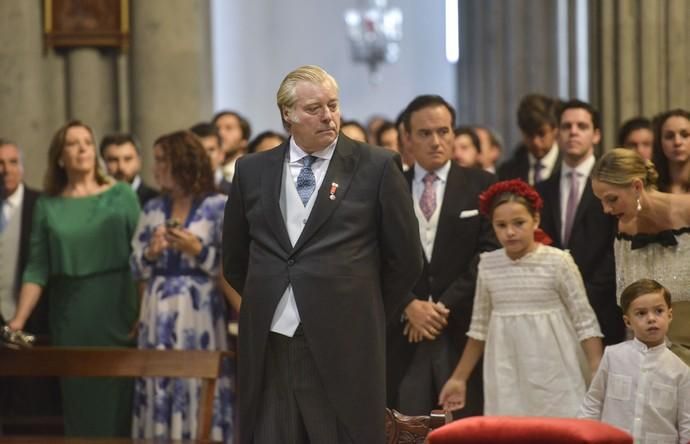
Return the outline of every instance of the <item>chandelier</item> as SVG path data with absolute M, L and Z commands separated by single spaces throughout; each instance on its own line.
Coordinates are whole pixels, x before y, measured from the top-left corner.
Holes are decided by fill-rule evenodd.
M 363 63 L 367 65 L 370 75 L 370 81 L 374 84 L 380 83 L 381 77 L 378 67 L 383 63 L 395 63 L 399 57 L 403 16 L 400 8 L 387 8 L 387 0 L 369 0 L 368 6 L 355 9 L 350 9 L 345 12 L 345 17 L 351 49 L 352 58 L 355 63 Z

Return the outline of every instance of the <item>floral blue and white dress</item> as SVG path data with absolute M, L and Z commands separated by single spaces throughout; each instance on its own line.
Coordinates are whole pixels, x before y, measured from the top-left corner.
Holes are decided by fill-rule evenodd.
M 142 255 L 155 229 L 169 219 L 171 211 L 171 201 L 165 196 L 154 198 L 144 206 L 132 244 L 131 265 L 135 278 L 147 282 L 142 301 L 138 335 L 138 347 L 145 349 L 228 350 L 225 303 L 217 278 L 220 272 L 221 250 L 221 236 L 226 195 L 212 194 L 198 200 L 193 206 L 183 226 L 201 240 L 203 246 L 201 254 L 195 257 L 167 249 L 156 262 L 148 262 Z M 136 380 L 133 415 L 133 437 L 140 438 L 190 439 L 196 437 L 198 406 L 201 382 L 197 379 L 157 378 L 147 378 Z M 230 375 L 232 371 L 230 363 L 226 363 L 225 375 L 217 382 L 214 404 L 212 439 L 230 443 L 233 433 L 233 389 Z

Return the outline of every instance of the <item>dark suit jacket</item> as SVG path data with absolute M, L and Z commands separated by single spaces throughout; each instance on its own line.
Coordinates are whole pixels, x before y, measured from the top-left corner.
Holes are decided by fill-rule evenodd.
M 616 301 L 615 261 L 613 250 L 613 244 L 617 228 L 617 222 L 615 218 L 604 213 L 601 204 L 592 192 L 591 182 L 589 178 L 576 211 L 569 246 L 563 246 L 561 239 L 561 219 L 560 172 L 536 186 L 544 201 L 544 206 L 541 213 L 541 227 L 554 241 L 553 247 L 569 250 L 582 275 L 590 303 L 598 319 L 606 345 L 614 344 L 623 341 L 625 334 L 625 328 L 620 310 Z
M 228 195 L 230 194 L 232 183 L 223 178 L 219 184 L 218 185 L 218 190 L 222 193 Z
M 496 181 L 496 177 L 492 174 L 476 168 L 463 168 L 451 162 L 441 208 L 433 249 L 431 263 L 424 257 L 424 267 L 420 278 L 405 301 L 405 306 L 415 298 L 427 301 L 430 294 L 434 301 L 440 301 L 450 310 L 449 323 L 446 329 L 456 347 L 459 356 L 463 351 L 471 319 L 479 257 L 479 253 L 496 249 L 499 246 L 490 223 L 486 217 L 480 214 L 460 219 L 461 212 L 465 210 L 477 210 L 479 206 L 479 194 Z M 402 333 L 405 324 L 399 321 L 389 328 L 387 356 L 388 400 L 390 406 L 396 405 L 395 400 L 400 382 L 406 373 L 414 355 L 417 345 L 410 343 Z M 414 168 L 404 173 L 410 187 L 414 176 Z M 475 414 L 481 414 L 481 405 L 479 411 Z
M 242 296 L 239 326 L 239 406 L 242 444 L 251 442 L 262 388 L 266 344 L 274 311 L 288 284 L 292 285 L 304 332 L 329 398 L 339 419 L 355 443 L 384 443 L 385 373 L 385 329 L 387 321 L 400 316 L 405 299 L 421 271 L 422 259 L 417 223 L 398 157 L 386 150 L 355 142 L 341 134 L 305 228 L 295 246 L 291 245 L 279 205 L 284 163 L 289 141 L 274 150 L 247 155 L 239 159 L 225 216 L 223 248 L 225 277 Z M 332 182 L 339 183 L 334 200 L 329 199 Z
M 147 201 L 154 197 L 158 196 L 158 191 L 144 183 L 143 179 L 136 191 L 141 207 L 143 208 Z
M 514 155 L 509 159 L 500 165 L 497 171 L 497 174 L 500 180 L 521 179 L 526 182 L 529 182 L 529 161 L 527 148 L 524 144 L 520 144 L 516 149 Z M 559 150 L 558 156 L 550 177 L 560 174 L 561 154 Z
M 17 266 L 17 275 L 15 281 L 17 286 L 15 294 L 19 294 L 22 280 L 22 276 L 29 259 L 29 246 L 32 227 L 33 211 L 37 200 L 40 195 L 38 191 L 30 188 L 25 185 L 21 211 L 21 226 L 20 235 L 19 254 Z M 48 297 L 42 297 L 39 301 L 25 325 L 25 330 L 34 334 L 43 335 L 49 335 Z

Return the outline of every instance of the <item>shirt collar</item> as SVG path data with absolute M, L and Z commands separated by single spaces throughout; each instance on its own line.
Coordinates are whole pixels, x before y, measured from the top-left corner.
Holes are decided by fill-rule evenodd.
M 21 182 L 15 191 L 5 200 L 5 204 L 13 208 L 18 208 L 21 204 L 24 194 L 24 186 Z
M 562 163 L 561 172 L 561 177 L 567 177 L 569 172 L 574 171 L 581 177 L 589 177 L 591 171 L 595 164 L 596 160 L 593 154 L 586 159 L 574 168 L 569 166 L 564 162 Z
M 290 140 L 289 163 L 294 163 L 298 162 L 302 159 L 310 154 L 306 153 L 295 141 L 294 137 L 291 137 Z M 317 152 L 311 153 L 311 155 L 325 160 L 329 160 L 332 158 L 336 145 L 338 141 L 338 136 L 330 145 Z
M 555 164 L 556 160 L 557 160 L 558 154 L 559 149 L 557 143 L 554 142 L 551 148 L 541 159 L 541 163 L 543 167 L 550 167 Z M 528 156 L 529 164 L 532 168 L 536 164 L 537 160 L 533 154 L 528 151 Z
M 141 179 L 139 175 L 136 175 L 132 181 L 131 184 L 131 188 L 136 191 L 139 187 L 141 184 Z
M 650 353 L 659 353 L 667 348 L 667 344 L 664 342 L 658 345 L 653 347 L 649 347 L 644 343 L 637 338 L 633 338 L 632 343 L 635 349 L 641 352 Z
M 440 180 L 445 183 L 447 180 L 451 164 L 449 159 L 444 165 L 437 170 L 433 171 Z M 421 182 L 424 177 L 432 171 L 428 171 L 422 167 L 416 162 L 414 165 L 414 181 Z

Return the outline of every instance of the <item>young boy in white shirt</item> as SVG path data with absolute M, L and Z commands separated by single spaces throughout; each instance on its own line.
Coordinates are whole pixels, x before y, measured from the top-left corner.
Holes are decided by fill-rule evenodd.
M 690 368 L 667 348 L 665 338 L 672 317 L 671 296 L 668 290 L 656 281 L 648 279 L 641 279 L 628 286 L 621 295 L 621 305 L 626 325 L 634 332 L 634 339 L 605 348 L 602 360 L 578 413 L 578 417 L 599 420 L 622 429 L 632 434 L 635 443 L 686 444 L 690 441 Z

